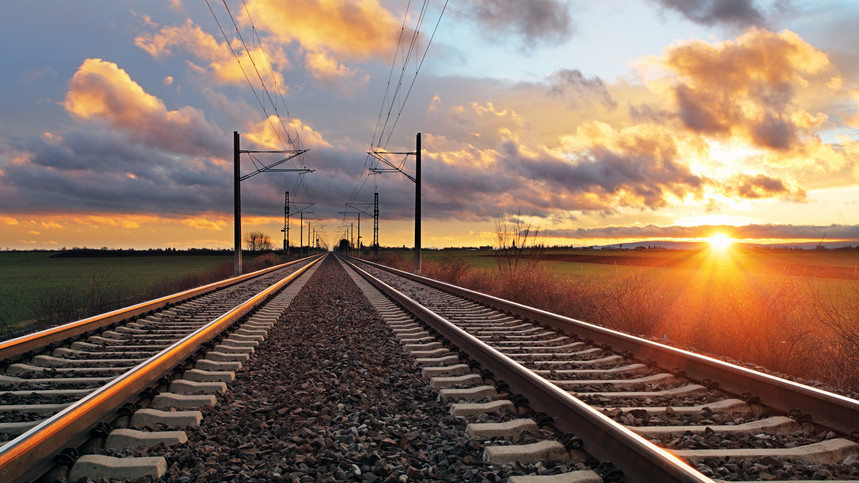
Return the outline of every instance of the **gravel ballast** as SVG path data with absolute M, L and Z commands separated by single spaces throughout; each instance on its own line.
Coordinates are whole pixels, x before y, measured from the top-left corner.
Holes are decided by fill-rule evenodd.
M 519 468 L 509 465 L 493 466 L 482 463 L 483 444 L 467 439 L 464 419 L 450 416 L 446 407 L 437 401 L 437 392 L 420 378 L 420 371 L 339 264 L 331 257 L 325 260 L 242 370 L 215 407 L 204 409 L 201 427 L 187 430 L 189 441 L 164 451 L 169 468 L 165 481 L 413 481 L 417 480 L 478 481 L 502 481 L 512 474 L 566 470 L 565 464 L 543 469 L 540 464 Z

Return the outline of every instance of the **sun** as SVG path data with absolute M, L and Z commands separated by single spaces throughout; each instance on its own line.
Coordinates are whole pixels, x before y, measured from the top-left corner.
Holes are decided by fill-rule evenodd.
M 707 239 L 711 247 L 716 250 L 722 251 L 726 250 L 734 243 L 734 239 L 722 233 L 714 234 L 714 235 Z

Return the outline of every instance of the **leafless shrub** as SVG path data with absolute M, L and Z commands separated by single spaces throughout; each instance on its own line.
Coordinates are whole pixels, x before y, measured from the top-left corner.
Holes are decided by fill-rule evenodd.
M 812 286 L 813 293 L 812 302 L 817 321 L 831 331 L 834 336 L 818 346 L 822 360 L 821 371 L 840 388 L 859 391 L 859 358 L 859 279 L 854 279 L 840 284 L 824 293 L 818 284 Z
M 446 253 L 440 260 L 427 260 L 422 263 L 422 269 L 423 275 L 440 280 L 459 285 L 472 270 L 472 265 L 467 259 Z
M 548 273 L 543 264 L 524 263 L 520 260 L 493 271 L 452 269 L 448 279 L 443 268 L 433 272 L 433 277 L 510 300 L 589 322 L 662 341 L 674 345 L 738 361 L 760 365 L 770 370 L 802 378 L 817 380 L 845 391 L 859 390 L 859 353 L 859 281 L 851 281 L 837 292 L 809 291 L 800 278 L 784 274 L 745 274 L 707 279 L 705 288 L 679 293 L 664 282 L 664 278 L 643 275 L 575 278 Z
M 528 270 L 536 269 L 542 250 L 542 246 L 538 244 L 539 227 L 534 226 L 523 217 L 520 210 L 514 215 L 507 214 L 502 211 L 495 219 L 496 245 L 495 259 L 499 269 L 503 273 L 516 272 L 523 269 Z
M 257 231 L 246 233 L 243 238 L 243 241 L 246 249 L 253 252 L 271 250 L 273 246 L 270 236 L 262 232 Z

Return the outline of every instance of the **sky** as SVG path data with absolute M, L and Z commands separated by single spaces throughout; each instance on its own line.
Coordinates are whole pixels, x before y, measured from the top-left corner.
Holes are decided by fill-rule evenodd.
M 415 151 L 415 134 L 421 132 L 423 247 L 497 245 L 499 228 L 530 226 L 545 245 L 602 245 L 647 240 L 698 240 L 720 233 L 748 242 L 785 244 L 802 241 L 859 242 L 859 4 L 851 0 L 528 0 L 228 0 L 224 1 L 140 0 L 71 2 L 46 0 L 5 4 L 0 19 L 0 84 L 0 249 L 123 248 L 231 248 L 233 243 L 233 131 L 239 132 L 242 150 L 307 150 L 277 167 L 313 172 L 264 172 L 242 181 L 242 232 L 263 231 L 281 246 L 285 192 L 290 191 L 292 214 L 301 209 L 324 243 L 335 245 L 351 223 L 356 238 L 359 209 L 364 244 L 372 243 L 371 201 L 379 193 L 381 245 L 413 246 L 415 183 L 399 172 L 370 173 L 371 168 L 389 168 L 366 153 Z M 242 176 L 288 157 L 277 153 L 241 154 Z M 379 155 L 414 177 L 415 156 Z M 298 244 L 299 224 L 291 215 L 290 244 Z

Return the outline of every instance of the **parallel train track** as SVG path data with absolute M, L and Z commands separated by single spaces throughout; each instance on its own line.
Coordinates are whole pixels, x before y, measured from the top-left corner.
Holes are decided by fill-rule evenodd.
M 170 398 L 168 394 L 160 394 L 157 388 L 194 394 L 194 387 L 216 379 L 220 371 L 246 356 L 260 338 L 250 329 L 235 334 L 238 322 L 247 315 L 257 312 L 287 285 L 309 270 L 321 257 L 303 259 L 46 330 L 0 343 L 0 357 L 5 375 L 0 375 L 0 474 L 3 481 L 30 480 L 41 476 L 57 458 L 76 459 L 74 448 L 91 438 L 92 431 L 112 432 L 107 424 L 123 414 L 128 419 L 139 410 L 138 401 Z M 265 320 L 275 320 L 278 314 L 271 309 Z M 282 313 L 285 304 L 271 302 Z M 184 381 L 172 381 L 184 375 Z
M 553 426 L 580 443 L 593 458 L 610 461 L 623 473 L 625 481 L 709 481 L 720 478 L 778 480 L 780 465 L 808 467 L 807 479 L 839 479 L 825 465 L 853 468 L 845 479 L 859 479 L 859 401 L 707 357 L 368 262 L 352 259 L 353 268 L 374 286 L 461 354 L 459 358 L 477 361 L 490 377 L 503 381 L 510 392 L 524 396 L 531 407 L 549 416 Z
M 603 481 L 696 482 L 738 478 L 712 468 L 753 469 L 759 480 L 779 479 L 778 464 L 824 468 L 813 479 L 825 479 L 832 464 L 858 468 L 859 402 L 720 361 L 403 272 L 352 259 L 354 280 L 379 292 L 368 297 L 399 338 L 409 343 L 425 373 L 442 376 L 432 379 L 444 401 L 484 394 L 483 407 L 504 407 L 496 392 L 514 396 L 508 406 L 526 406 L 538 424 L 551 429 L 556 445 L 533 445 L 613 463 L 600 469 Z M 118 427 L 134 427 L 133 419 L 172 397 L 173 417 L 183 415 L 180 388 L 194 394 L 196 385 L 210 384 L 250 352 L 286 307 L 285 292 L 297 292 L 302 283 L 295 283 L 274 298 L 274 294 L 303 273 L 312 273 L 314 260 L 307 260 L 251 277 L 215 284 L 6 342 L 0 343 L 5 375 L 0 376 L 0 475 L 4 481 L 35 479 L 56 461 L 75 459 L 71 449 L 100 434 L 103 440 L 120 431 L 102 423 L 120 420 Z M 502 416 L 500 426 L 481 415 L 480 423 L 468 425 L 474 437 L 499 431 L 528 433 L 521 419 Z M 516 449 L 516 442 L 499 443 L 497 436 L 484 436 L 487 462 L 503 461 L 504 449 Z M 196 405 L 211 395 L 189 395 Z M 584 482 L 599 478 L 594 472 L 584 472 Z M 453 404 L 466 413 L 468 404 Z M 445 375 L 453 369 L 463 371 L 454 376 Z M 845 478 L 859 478 L 859 470 Z

